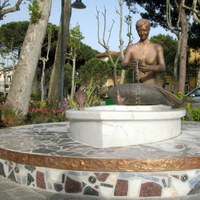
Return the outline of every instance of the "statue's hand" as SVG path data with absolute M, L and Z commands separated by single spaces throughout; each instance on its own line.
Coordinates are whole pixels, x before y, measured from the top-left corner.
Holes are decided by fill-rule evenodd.
M 139 60 L 138 67 L 140 71 L 144 73 L 150 71 L 150 69 L 148 65 L 146 65 L 144 60 Z
M 140 61 L 136 60 L 130 60 L 129 62 L 129 66 L 134 69 L 138 67 L 138 62 Z

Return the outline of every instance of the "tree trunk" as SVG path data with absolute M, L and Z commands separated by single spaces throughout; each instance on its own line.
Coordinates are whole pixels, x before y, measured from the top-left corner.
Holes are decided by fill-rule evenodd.
M 71 0 L 64 0 L 64 14 L 63 12 L 64 21 L 63 26 L 64 24 L 63 31 L 63 36 L 62 33 L 62 17 L 61 15 L 60 26 L 58 36 L 58 40 L 56 49 L 55 58 L 54 64 L 53 67 L 51 74 L 49 86 L 48 101 L 55 106 L 57 105 L 58 107 L 60 89 L 61 71 L 61 56 L 65 56 L 64 61 L 66 57 L 65 58 L 66 53 L 68 40 L 69 36 L 69 27 L 71 15 Z M 64 50 L 63 54 L 65 55 L 61 55 L 61 49 L 62 37 L 64 37 L 64 42 L 63 47 L 64 45 Z
M 196 87 L 200 87 L 200 69 L 199 69 L 197 77 L 197 82 Z
M 173 92 L 176 93 L 177 93 L 178 87 L 178 68 L 180 55 L 181 43 L 181 39 L 180 35 L 176 37 L 178 38 L 178 44 L 175 58 L 174 63 L 174 87 Z
M 72 77 L 71 90 L 71 99 L 74 95 L 75 91 L 75 77 L 76 63 L 76 58 L 74 58 L 72 59 L 73 63 Z
M 181 47 L 180 56 L 179 73 L 179 92 L 180 92 L 184 94 L 185 93 L 185 89 L 186 73 L 186 67 L 187 55 L 187 51 L 188 33 L 188 23 L 186 18 L 185 9 L 181 8 L 180 7 L 181 21 L 181 30 L 182 28 L 181 37 Z
M 46 66 L 45 59 L 42 59 L 43 65 L 42 70 L 41 81 L 40 86 L 41 84 L 41 101 L 44 101 L 44 93 L 45 79 L 45 68 Z
M 120 14 L 120 26 L 119 35 L 120 51 L 121 60 L 125 59 L 124 58 L 124 51 L 123 53 L 124 47 L 124 42 L 122 38 L 123 24 L 123 6 L 124 0 L 119 0 Z M 125 79 L 125 70 L 122 69 L 121 74 L 120 80 L 120 84 L 123 84 Z
M 46 57 L 41 57 L 40 60 L 41 60 L 43 64 L 42 68 L 41 83 L 41 101 L 44 101 L 45 99 L 45 72 L 46 64 L 49 59 L 49 54 L 51 46 L 51 45 L 52 29 L 50 28 L 48 32 L 48 37 L 47 50 Z
M 49 17 L 51 8 L 51 0 L 39 0 L 38 2 L 42 12 L 42 16 L 37 23 L 30 24 L 27 31 L 23 44 L 20 56 L 15 73 L 14 74 L 12 84 L 7 97 L 5 105 L 11 107 L 15 112 L 19 112 L 23 115 L 26 115 L 28 112 L 29 103 L 31 92 L 32 85 L 37 66 L 40 57 L 43 40 L 45 36 L 46 31 Z

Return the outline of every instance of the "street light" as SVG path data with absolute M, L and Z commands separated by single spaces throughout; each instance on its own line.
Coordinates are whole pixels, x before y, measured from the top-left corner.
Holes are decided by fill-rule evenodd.
M 81 2 L 83 1 L 80 0 L 76 0 L 72 5 L 71 3 L 71 7 L 74 8 L 79 9 L 83 9 L 87 7 Z
M 64 46 L 64 39 L 65 41 L 64 34 L 64 0 L 61 0 L 61 44 L 60 48 L 61 54 L 61 69 L 60 90 L 60 100 L 59 107 L 62 108 L 64 107 L 63 90 L 64 88 L 64 67 L 65 63 Z M 78 9 L 83 9 L 87 7 L 82 3 L 82 1 L 80 0 L 76 0 L 72 5 L 71 3 L 71 7 Z

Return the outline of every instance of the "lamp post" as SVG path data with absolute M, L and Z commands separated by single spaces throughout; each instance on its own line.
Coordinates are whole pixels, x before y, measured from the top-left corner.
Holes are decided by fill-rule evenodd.
M 59 107 L 62 108 L 64 107 L 63 90 L 64 88 L 64 73 L 65 57 L 64 53 L 65 51 L 65 39 L 64 21 L 65 23 L 64 14 L 65 10 L 64 8 L 65 4 L 65 0 L 61 0 L 61 42 L 60 46 L 61 58 L 61 67 L 60 74 L 61 72 L 60 83 L 60 100 Z M 81 9 L 87 8 L 86 7 L 82 2 L 81 0 L 77 0 L 72 4 L 71 5 L 71 0 L 69 0 L 70 3 L 72 8 Z
M 72 5 L 71 3 L 71 7 L 78 9 L 83 9 L 87 7 L 81 2 L 83 1 L 80 0 L 76 0 Z

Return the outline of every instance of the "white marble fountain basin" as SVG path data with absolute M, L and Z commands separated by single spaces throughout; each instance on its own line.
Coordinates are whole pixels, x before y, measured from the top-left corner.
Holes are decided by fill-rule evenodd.
M 96 147 L 104 148 L 108 147 L 123 146 L 140 144 L 156 142 L 169 139 L 177 136 L 181 134 L 181 118 L 185 115 L 186 111 L 183 109 L 171 109 L 171 106 L 158 105 L 132 106 L 111 105 L 109 106 L 103 106 L 89 107 L 82 110 L 70 110 L 66 111 L 66 116 L 70 122 L 70 134 L 73 139 L 81 143 Z

